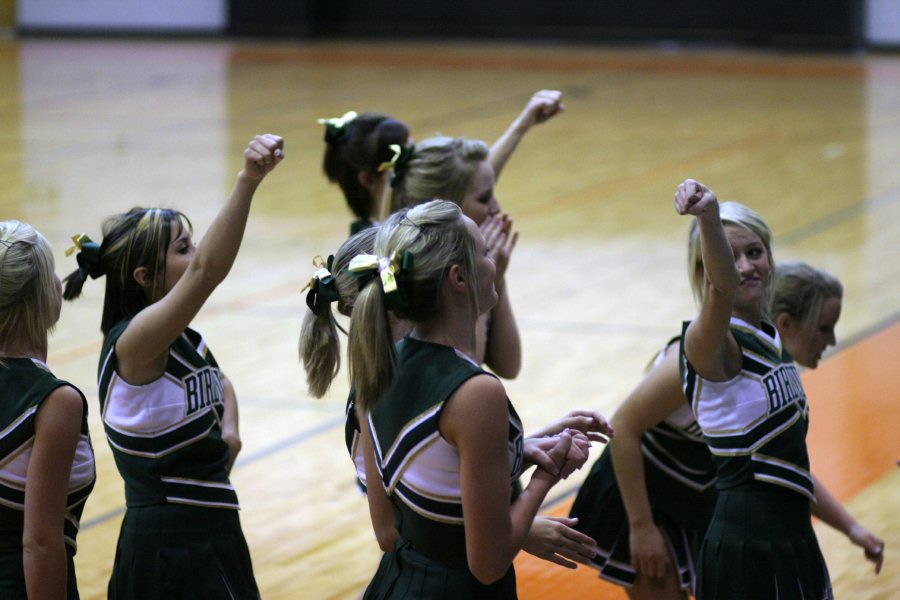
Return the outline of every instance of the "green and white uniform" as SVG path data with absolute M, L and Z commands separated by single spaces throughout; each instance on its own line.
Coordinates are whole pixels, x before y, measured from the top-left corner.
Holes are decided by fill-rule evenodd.
M 28 358 L 2 358 L 0 365 L 0 599 L 26 599 L 23 559 L 23 542 L 26 480 L 30 476 L 40 477 L 40 473 L 29 474 L 28 470 L 35 439 L 35 419 L 42 402 L 57 388 L 67 386 L 77 390 L 83 401 L 83 416 L 70 474 L 63 527 L 68 565 L 67 599 L 79 598 L 73 561 L 77 547 L 76 540 L 83 508 L 95 482 L 95 463 L 87 423 L 87 404 L 81 391 L 65 381 L 57 379 L 42 361 Z
M 655 525 L 661 530 L 673 557 L 680 588 L 693 590 L 695 586 L 697 554 L 711 516 L 716 497 L 716 475 L 714 463 L 689 405 L 686 401 L 681 407 L 641 435 L 640 441 L 645 477 L 645 484 Z M 608 446 L 595 462 L 576 497 L 569 515 L 580 519 L 575 528 L 597 540 L 597 553 L 591 561 L 602 578 L 621 586 L 632 587 L 637 574 L 631 564 L 630 531 L 627 515 L 616 478 L 610 450 Z M 664 359 L 666 349 L 679 338 L 675 338 L 668 343 L 657 357 L 655 365 Z
M 446 402 L 459 386 L 472 377 L 486 373 L 477 364 L 450 347 L 406 338 L 400 346 L 398 371 L 392 387 L 376 404 L 367 421 L 374 440 L 376 463 L 393 508 L 399 539 L 395 551 L 386 553 L 365 595 L 366 599 L 466 600 L 473 599 L 507 600 L 516 598 L 515 575 L 512 566 L 499 582 L 489 585 L 480 584 L 467 567 L 458 451 L 440 435 L 439 421 Z M 508 403 L 510 415 L 508 439 L 510 492 L 523 463 L 523 430 L 515 409 Z
M 681 350 L 681 376 L 686 394 L 717 467 L 719 493 L 711 523 L 700 552 L 697 600 L 762 600 L 800 598 L 818 600 L 833 598 L 829 578 L 811 523 L 810 501 L 815 501 L 805 439 L 808 423 L 808 403 L 797 371 L 772 323 L 763 322 L 760 330 L 733 316 L 730 329 L 742 352 L 742 370 L 732 380 L 718 382 L 706 380 L 698 375 Z
M 154 381 L 144 385 L 130 385 L 118 374 L 115 344 L 128 325 L 127 319 L 111 329 L 104 342 L 99 371 L 101 417 L 118 469 L 125 482 L 126 510 L 109 587 L 109 598 L 259 598 L 251 562 L 238 517 L 239 502 L 225 470 L 230 450 L 221 437 L 220 423 L 224 410 L 224 396 L 218 365 L 200 334 L 189 328 L 171 345 L 164 373 Z

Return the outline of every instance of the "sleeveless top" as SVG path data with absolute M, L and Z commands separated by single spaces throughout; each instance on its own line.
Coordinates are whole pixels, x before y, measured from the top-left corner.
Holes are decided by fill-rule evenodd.
M 797 371 L 774 326 L 764 321 L 760 330 L 738 318 L 731 317 L 731 331 L 742 351 L 742 369 L 732 380 L 716 382 L 703 379 L 685 357 L 683 337 L 680 350 L 680 370 L 685 392 L 718 468 L 718 489 L 727 489 L 753 481 L 782 486 L 815 500 L 805 440 L 808 424 L 808 404 Z
M 345 417 L 344 434 L 345 444 L 352 461 L 353 461 L 356 473 L 357 484 L 364 494 L 366 490 L 366 480 L 365 465 L 360 443 L 360 433 L 359 424 L 355 410 L 356 406 L 356 393 L 355 388 L 351 387 L 345 409 Z
M 399 534 L 417 549 L 434 558 L 443 559 L 466 557 L 458 451 L 440 435 L 439 421 L 447 399 L 469 378 L 487 373 L 470 359 L 447 346 L 406 338 L 399 348 L 399 368 L 391 388 L 380 399 L 368 416 L 368 424 L 374 440 L 376 464 L 394 508 L 396 526 Z M 508 435 L 511 498 L 523 461 L 523 431 L 521 421 L 508 399 L 510 417 Z
M 687 401 L 660 422 L 649 428 L 640 438 L 642 455 L 669 478 L 697 492 L 702 492 L 712 487 L 716 481 L 716 467 L 712 460 L 701 430 Z M 666 349 L 681 338 L 675 337 L 667 343 L 654 360 L 653 367 L 664 360 Z
M 124 381 L 117 372 L 116 343 L 130 321 L 125 320 L 113 327 L 105 338 L 100 360 L 99 376 L 101 415 L 105 431 L 119 471 L 125 482 L 126 505 L 130 507 L 163 504 L 178 504 L 234 510 L 239 508 L 237 496 L 226 471 L 229 448 L 221 437 L 220 421 L 224 412 L 224 395 L 218 366 L 201 335 L 189 328 L 171 345 L 164 373 L 157 379 L 145 385 L 132 385 Z
M 5 358 L 0 366 L 0 547 L 21 547 L 24 528 L 25 489 L 28 470 L 35 439 L 35 419 L 41 403 L 57 388 L 67 385 L 77 390 L 83 401 L 83 415 L 69 479 L 64 525 L 64 540 L 74 554 L 77 548 L 76 537 L 85 503 L 94 486 L 96 476 L 94 455 L 89 434 L 87 416 L 87 403 L 81 391 L 65 381 L 56 378 L 45 364 L 37 359 L 23 358 Z M 40 477 L 40 472 L 30 475 Z

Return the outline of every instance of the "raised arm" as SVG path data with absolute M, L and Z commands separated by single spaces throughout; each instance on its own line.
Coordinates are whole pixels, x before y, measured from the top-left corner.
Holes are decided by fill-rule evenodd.
M 720 218 L 717 196 L 704 185 L 690 178 L 679 185 L 675 195 L 675 208 L 680 215 L 693 215 L 696 219 L 699 230 L 702 258 L 705 271 L 704 296 L 699 314 L 688 327 L 685 338 L 685 351 L 688 359 L 700 375 L 709 380 L 727 380 L 740 370 L 740 350 L 729 329 L 730 319 L 733 311 L 735 294 L 740 282 L 740 277 L 735 266 L 733 253 Z
M 459 451 L 463 510 L 465 518 L 467 557 L 469 569 L 481 583 L 493 583 L 505 574 L 524 541 L 536 514 L 547 493 L 560 477 L 538 468 L 516 502 L 509 504 L 510 460 L 508 444 L 509 414 L 505 393 L 499 380 L 485 375 L 470 378 L 449 399 L 442 415 L 440 427 L 443 435 Z M 562 467 L 571 444 L 571 437 L 562 433 L 558 446 L 549 452 L 555 463 Z
M 85 401 L 75 389 L 64 385 L 56 389 L 41 404 L 35 420 L 35 437 L 26 480 L 23 544 L 23 557 L 26 587 L 30 599 L 66 598 L 67 585 L 67 558 L 64 539 L 64 528 L 69 479 L 73 460 L 80 433 Z
M 644 464 L 641 449 L 641 435 L 686 403 L 679 378 L 677 342 L 666 349 L 665 357 L 650 370 L 617 410 L 613 417 L 616 436 L 610 443 L 610 452 L 621 497 L 628 516 L 632 565 L 636 571 L 655 577 L 663 577 L 670 563 L 669 553 L 665 539 L 654 522 L 646 484 Z
M 283 140 L 278 136 L 268 134 L 255 136 L 244 152 L 244 167 L 239 173 L 232 193 L 213 221 L 202 241 L 194 250 L 190 245 L 176 250 L 180 252 L 194 252 L 182 276 L 169 292 L 136 315 L 118 341 L 116 347 L 120 370 L 129 383 L 140 384 L 153 380 L 162 372 L 168 348 L 190 323 L 210 295 L 230 271 L 242 241 L 252 198 L 260 182 L 283 159 Z M 143 276 L 136 271 L 135 278 Z
M 524 136 L 533 125 L 543 123 L 565 109 L 562 103 L 562 92 L 554 90 L 540 90 L 533 95 L 519 116 L 492 146 L 490 150 L 489 161 L 494 170 L 495 176 L 498 180 L 502 170 L 509 158 Z

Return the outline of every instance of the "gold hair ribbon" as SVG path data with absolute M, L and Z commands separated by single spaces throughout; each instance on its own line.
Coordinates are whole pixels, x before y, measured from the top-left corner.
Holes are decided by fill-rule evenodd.
M 316 120 L 320 124 L 329 125 L 339 129 L 341 129 L 358 116 L 355 111 L 349 111 L 340 117 L 334 118 L 320 118 Z
M 379 263 L 378 257 L 370 254 L 359 254 L 354 257 L 351 260 L 347 268 L 350 273 L 356 275 L 363 275 L 371 271 L 377 271 Z
M 383 289 L 385 294 L 390 294 L 397 291 L 397 284 L 395 275 L 400 272 L 400 266 L 397 254 L 394 252 L 390 259 L 386 258 L 379 259 L 379 272 L 382 282 Z
M 388 147 L 394 154 L 390 160 L 382 163 L 378 166 L 378 171 L 382 172 L 395 169 L 398 161 L 403 153 L 403 147 L 398 144 L 392 144 Z
M 332 275 L 326 265 L 325 261 L 321 255 L 316 255 L 312 261 L 313 266 L 318 268 L 317 269 L 308 283 L 300 292 L 310 289 L 315 289 L 319 281 Z
M 384 293 L 389 294 L 397 290 L 397 285 L 395 275 L 400 269 L 399 261 L 395 260 L 396 252 L 391 259 L 387 258 L 380 258 L 375 255 L 367 254 L 361 254 L 354 257 L 350 262 L 347 268 L 350 273 L 362 281 L 360 283 L 368 282 L 370 276 L 374 276 L 376 273 L 380 275 Z
M 71 256 L 74 252 L 82 250 L 84 244 L 91 243 L 92 241 L 86 234 L 82 233 L 83 234 L 77 234 L 72 236 L 73 246 L 69 248 L 65 251 L 65 256 Z
M 100 255 L 100 245 L 90 239 L 87 235 L 82 233 L 72 236 L 74 246 L 66 250 L 65 255 L 70 256 L 77 251 L 76 259 L 82 278 L 86 280 L 88 276 L 94 279 L 101 277 L 105 274 Z

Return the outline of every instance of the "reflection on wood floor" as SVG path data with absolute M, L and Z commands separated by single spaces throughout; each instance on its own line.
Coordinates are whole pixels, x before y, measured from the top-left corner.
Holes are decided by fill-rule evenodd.
M 900 312 L 900 169 L 900 58 L 538 45 L 270 43 L 32 39 L 0 41 L 0 217 L 30 221 L 53 242 L 60 274 L 75 267 L 62 253 L 75 232 L 98 236 L 101 218 L 134 205 L 165 205 L 184 210 L 202 234 L 229 190 L 245 144 L 256 132 L 276 132 L 286 137 L 286 162 L 263 185 L 255 202 L 245 242 L 234 269 L 195 321 L 238 391 L 244 447 L 233 476 L 243 506 L 241 517 L 265 599 L 354 599 L 373 573 L 379 555 L 342 441 L 345 377 L 322 402 L 308 398 L 295 346 L 305 308 L 300 291 L 313 272 L 312 257 L 331 253 L 343 240 L 350 217 L 337 191 L 321 176 L 322 132 L 315 118 L 337 116 L 351 109 L 385 111 L 408 121 L 417 140 L 437 132 L 495 140 L 538 88 L 562 89 L 567 111 L 529 133 L 504 172 L 496 192 L 522 234 L 507 279 L 523 337 L 524 368 L 507 390 L 530 429 L 573 408 L 594 407 L 609 415 L 637 380 L 648 358 L 693 312 L 684 265 L 687 222 L 671 209 L 675 185 L 689 175 L 708 183 L 723 199 L 737 199 L 759 210 L 774 230 L 776 259 L 804 259 L 837 275 L 847 288 L 838 345 L 817 372 L 804 375 L 813 405 L 812 465 L 856 516 L 888 541 L 886 568 L 877 579 L 845 537 L 817 528 L 839 598 L 887 598 L 900 586 L 898 496 L 897 332 Z M 95 378 L 102 290 L 89 284 L 84 298 L 67 306 L 51 340 L 50 367 L 88 393 L 99 480 L 85 510 L 77 558 L 81 595 L 87 600 L 103 598 L 124 505 L 123 490 L 98 419 Z M 624 597 L 583 569 L 575 573 L 533 562 L 519 567 L 522 598 Z M 550 510 L 562 511 L 580 479 L 576 475 L 556 488 Z

